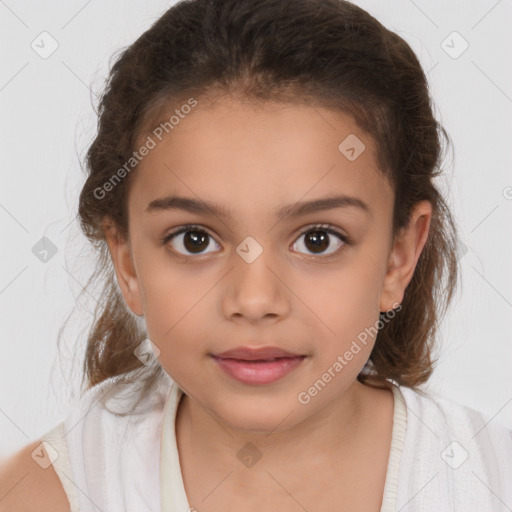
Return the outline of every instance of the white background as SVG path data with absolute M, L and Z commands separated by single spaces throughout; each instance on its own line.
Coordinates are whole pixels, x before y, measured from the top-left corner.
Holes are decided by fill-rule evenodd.
M 110 56 L 142 34 L 173 2 L 132 0 L 28 2 L 1 0 L 0 5 L 0 33 L 2 57 L 0 71 L 1 144 L 0 231 L 0 310 L 2 326 L 0 366 L 0 454 L 9 452 L 36 439 L 63 419 L 79 388 L 84 336 L 91 323 L 94 297 L 80 303 L 65 334 L 61 359 L 57 359 L 57 334 L 66 317 L 76 305 L 76 299 L 92 268 L 92 252 L 75 219 L 83 174 L 79 165 L 95 133 L 96 118 L 92 107 L 107 75 Z M 414 49 L 428 74 L 438 118 L 449 132 L 455 147 L 443 187 L 455 214 L 466 251 L 461 258 L 463 285 L 440 329 L 440 361 L 427 387 L 436 393 L 489 414 L 496 421 L 512 427 L 512 342 L 510 332 L 512 313 L 512 155 L 510 150 L 512 137 L 512 1 L 413 1 L 407 0 L 381 1 L 356 1 L 390 29 L 397 31 Z M 30 46 L 43 30 L 49 32 L 60 46 L 48 59 L 42 59 Z M 455 60 L 440 45 L 455 30 L 470 44 L 467 50 Z M 46 235 L 59 250 L 46 264 L 35 257 L 31 248 Z M 70 362 L 73 355 L 77 356 L 74 367 Z

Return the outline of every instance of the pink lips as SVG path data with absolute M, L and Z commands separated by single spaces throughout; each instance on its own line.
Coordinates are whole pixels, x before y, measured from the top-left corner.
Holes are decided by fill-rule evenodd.
M 233 378 L 241 382 L 248 384 L 266 384 L 274 382 L 280 379 L 298 367 L 306 356 L 295 354 L 280 348 L 274 347 L 261 347 L 257 348 L 245 347 L 240 347 L 213 356 L 213 358 L 222 370 Z

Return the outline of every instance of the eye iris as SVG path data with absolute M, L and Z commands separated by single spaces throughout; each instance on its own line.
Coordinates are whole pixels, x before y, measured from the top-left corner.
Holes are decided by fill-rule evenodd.
M 326 231 L 318 230 L 314 230 L 316 231 L 311 231 L 306 234 L 306 247 L 313 252 L 322 252 L 326 250 L 329 246 L 329 238 Z M 311 247 L 308 246 L 311 244 Z
M 184 235 L 183 243 L 187 251 L 192 252 L 200 252 L 205 249 L 208 245 L 208 243 L 205 244 L 204 247 L 202 246 L 209 235 L 207 233 L 199 231 L 187 231 Z

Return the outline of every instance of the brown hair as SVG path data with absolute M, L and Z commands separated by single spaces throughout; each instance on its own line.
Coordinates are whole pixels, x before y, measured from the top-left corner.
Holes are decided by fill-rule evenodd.
M 341 0 L 184 0 L 171 7 L 144 33 L 117 57 L 100 100 L 98 112 L 98 133 L 87 153 L 86 160 L 88 175 L 79 198 L 79 214 L 82 231 L 97 249 L 97 268 L 89 280 L 101 279 L 103 290 L 88 337 L 83 372 L 88 388 L 110 377 L 131 375 L 132 379 L 143 379 L 146 392 L 164 371 L 157 362 L 145 367 L 134 355 L 134 350 L 147 336 L 143 327 L 126 305 L 118 285 L 101 225 L 107 216 L 115 222 L 123 236 L 128 235 L 127 200 L 131 177 L 137 167 L 115 185 L 115 190 L 98 199 L 96 192 L 132 157 L 139 138 L 167 112 L 174 110 L 189 98 L 229 94 L 253 102 L 278 101 L 321 106 L 351 114 L 361 129 L 377 142 L 379 170 L 392 183 L 395 193 L 393 237 L 407 224 L 412 206 L 423 198 L 431 202 L 433 211 L 429 235 L 403 299 L 400 312 L 391 320 L 383 323 L 369 360 L 357 380 L 380 387 L 388 380 L 413 388 L 427 381 L 434 368 L 433 348 L 439 322 L 452 297 L 459 273 L 456 251 L 456 228 L 448 207 L 433 180 L 441 173 L 441 136 L 450 141 L 444 129 L 434 118 L 426 77 L 416 56 L 407 43 L 361 8 Z

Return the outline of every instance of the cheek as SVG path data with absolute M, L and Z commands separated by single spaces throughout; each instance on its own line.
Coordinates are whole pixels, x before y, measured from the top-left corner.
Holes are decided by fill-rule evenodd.
M 161 352 L 158 357 L 162 367 L 183 388 L 187 389 L 187 383 L 203 382 L 205 378 L 205 366 L 199 362 L 208 363 L 208 353 L 213 350 L 211 346 L 212 336 L 216 334 L 219 320 L 216 314 L 217 309 L 218 291 L 215 286 L 220 285 L 218 276 L 211 271 L 203 272 L 195 268 L 173 267 L 169 264 L 159 272 L 155 266 L 148 268 L 145 277 L 145 319 L 148 336 Z
M 213 277 L 199 271 L 191 266 L 181 265 L 172 262 L 168 259 L 163 261 L 159 258 L 154 258 L 145 262 L 141 261 L 138 271 L 146 325 L 150 339 L 156 343 L 165 345 L 179 338 L 184 331 L 188 333 L 187 338 L 193 338 L 194 326 L 200 326 L 202 317 L 204 323 L 204 309 L 208 300 L 208 292 L 215 283 Z
M 308 290 L 306 297 L 311 297 L 306 302 L 315 305 L 320 310 L 324 311 L 335 321 L 357 319 L 358 317 L 378 314 L 378 300 L 380 285 L 382 278 L 382 265 L 379 259 L 361 250 L 353 253 L 349 259 L 342 261 L 337 265 L 333 265 L 328 271 L 320 269 L 314 277 L 308 276 L 306 283 Z
M 320 271 L 303 283 L 305 302 L 316 314 L 306 313 L 314 325 L 310 325 L 318 334 L 316 346 L 318 356 L 322 357 L 321 352 L 332 358 L 333 354 L 343 354 L 348 350 L 353 350 L 353 357 L 362 366 L 369 356 L 375 340 L 379 317 L 379 294 L 382 277 L 382 261 L 375 256 L 375 248 L 368 247 L 352 253 L 350 261 L 345 261 L 328 272 Z

